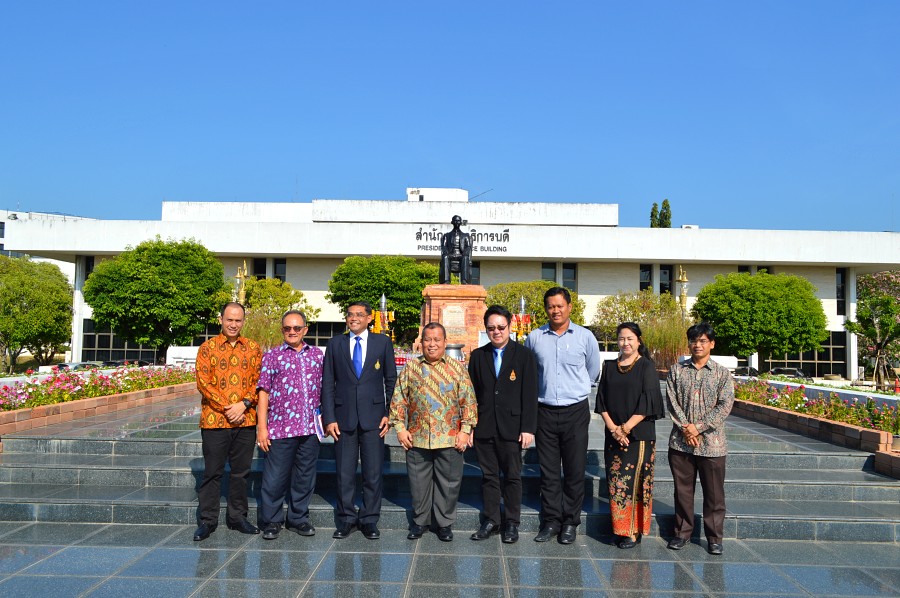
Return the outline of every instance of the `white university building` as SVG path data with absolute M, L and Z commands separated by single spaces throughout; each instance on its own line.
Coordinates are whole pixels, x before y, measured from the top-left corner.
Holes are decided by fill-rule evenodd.
M 345 329 L 340 309 L 325 300 L 330 277 L 346 256 L 401 255 L 438 262 L 440 234 L 451 230 L 451 216 L 460 215 L 473 241 L 473 283 L 487 287 L 504 282 L 550 279 L 577 291 L 586 304 L 585 318 L 589 324 L 600 299 L 624 291 L 647 289 L 679 295 L 682 289 L 675 281 L 680 266 L 688 275 L 688 307 L 698 291 L 718 274 L 766 269 L 770 273 L 789 273 L 807 278 L 817 289 L 827 317 L 830 334 L 821 351 L 784 356 L 767 364 L 796 366 L 815 376 L 837 374 L 854 379 L 858 368 L 856 336 L 844 331 L 843 323 L 856 314 L 856 276 L 900 267 L 900 233 L 711 229 L 689 226 L 673 229 L 619 227 L 617 204 L 471 202 L 465 189 L 407 189 L 406 200 L 365 200 L 323 199 L 300 203 L 163 202 L 160 221 L 100 220 L 39 213 L 0 211 L 0 243 L 5 249 L 75 265 L 72 355 L 73 360 L 146 359 L 154 356 L 153 349 L 128 345 L 111 331 L 95 327 L 81 293 L 84 280 L 98 262 L 158 235 L 164 239 L 194 238 L 216 254 L 230 277 L 246 262 L 250 276 L 278 277 L 299 289 L 322 311 L 306 340 L 317 345 Z

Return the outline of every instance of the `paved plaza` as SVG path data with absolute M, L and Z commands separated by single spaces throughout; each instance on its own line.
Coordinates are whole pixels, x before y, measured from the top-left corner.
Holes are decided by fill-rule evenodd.
M 495 537 L 479 543 L 467 539 L 477 526 L 478 467 L 469 462 L 471 488 L 461 501 L 455 541 L 442 544 L 432 532 L 418 541 L 407 540 L 402 464 L 389 458 L 393 495 L 386 500 L 380 541 L 368 541 L 358 531 L 346 540 L 334 540 L 327 445 L 323 449 L 313 520 L 319 531 L 315 537 L 305 538 L 286 531 L 274 542 L 228 530 L 223 523 L 207 541 L 193 543 L 194 482 L 202 460 L 196 456 L 152 454 L 162 445 L 197 450 L 196 401 L 190 398 L 37 429 L 3 438 L 5 452 L 0 457 L 0 596 L 22 598 L 33 596 L 392 596 L 403 597 L 480 596 L 900 596 L 900 544 L 896 540 L 900 511 L 898 482 L 866 470 L 867 456 L 737 418 L 730 418 L 729 505 L 724 556 L 708 556 L 704 541 L 696 538 L 682 551 L 666 550 L 666 520 L 671 518 L 670 480 L 664 450 L 669 421 L 660 422 L 654 533 L 633 550 L 618 550 L 608 532 L 608 509 L 599 480 L 585 506 L 585 522 L 574 545 L 533 543 L 537 502 L 533 491 L 527 496 L 520 542 L 504 545 Z M 603 431 L 592 423 L 591 451 L 598 452 Z M 98 443 L 111 454 L 84 454 L 84 442 Z M 595 454 L 591 478 L 603 476 Z M 801 489 L 779 480 L 803 479 Z M 155 486 L 136 483 L 135 479 L 157 480 Z

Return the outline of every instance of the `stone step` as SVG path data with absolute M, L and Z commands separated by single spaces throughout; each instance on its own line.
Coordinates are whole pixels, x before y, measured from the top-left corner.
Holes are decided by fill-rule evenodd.
M 23 521 L 88 523 L 175 524 L 190 525 L 196 522 L 196 493 L 186 488 L 138 488 L 126 486 L 72 486 L 35 484 L 26 489 L 23 485 L 0 485 L 0 521 Z M 900 542 L 900 505 L 894 503 L 850 504 L 824 501 L 744 500 L 728 498 L 724 534 L 729 538 L 760 538 L 832 541 L 842 541 L 850 538 L 872 542 Z M 587 497 L 584 507 L 582 533 L 607 536 L 611 532 L 608 504 L 602 499 Z M 383 529 L 406 529 L 409 524 L 409 497 L 396 496 L 384 499 L 380 523 Z M 314 494 L 310 509 L 312 522 L 323 534 L 330 534 L 334 527 L 333 494 L 326 491 Z M 675 517 L 669 496 L 658 496 L 654 501 L 654 518 L 650 535 L 671 536 Z M 460 499 L 456 531 L 466 535 L 478 527 L 480 502 L 476 496 L 463 495 Z M 521 532 L 536 532 L 540 527 L 538 498 L 528 497 L 523 501 Z M 701 501 L 695 503 L 697 518 L 695 537 L 702 533 Z M 256 501 L 251 498 L 249 519 L 256 522 Z M 224 498 L 219 521 L 224 522 Z
M 93 455 L 114 457 L 135 456 L 174 457 L 193 457 L 202 458 L 202 448 L 198 433 L 196 439 L 186 440 L 119 440 L 107 439 L 6 437 L 3 442 L 4 452 L 0 454 L 0 466 L 4 463 L 4 457 L 12 454 L 41 455 Z M 814 469 L 839 470 L 873 470 L 874 457 L 869 453 L 836 448 L 832 451 L 815 453 L 807 452 L 751 452 L 736 450 L 729 453 L 728 468 L 780 470 Z M 400 446 L 393 434 L 388 434 L 384 461 L 405 463 L 405 450 Z M 588 465 L 603 465 L 603 451 L 599 449 L 588 449 L 587 460 Z M 320 458 L 334 460 L 334 444 L 329 440 L 321 444 Z M 664 446 L 657 450 L 656 460 L 658 470 L 667 467 L 667 451 Z M 524 463 L 537 464 L 537 451 L 532 447 L 523 452 Z M 473 450 L 466 453 L 466 462 L 478 463 Z

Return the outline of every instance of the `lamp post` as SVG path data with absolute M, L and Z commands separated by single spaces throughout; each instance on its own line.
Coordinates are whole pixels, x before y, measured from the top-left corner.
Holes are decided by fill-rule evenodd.
M 682 323 L 686 318 L 689 280 L 683 267 L 679 264 L 679 273 L 676 281 L 680 286 L 679 300 L 682 316 Z
M 387 310 L 387 302 L 385 294 L 382 294 L 379 303 L 379 309 L 374 321 L 373 328 L 373 332 L 379 334 L 388 334 L 393 342 L 394 340 L 394 332 L 390 328 L 390 323 L 394 321 L 394 312 Z

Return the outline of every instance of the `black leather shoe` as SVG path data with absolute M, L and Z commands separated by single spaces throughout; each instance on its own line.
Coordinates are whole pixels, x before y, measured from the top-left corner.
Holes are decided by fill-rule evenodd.
M 547 526 L 542 528 L 534 539 L 535 542 L 546 542 L 554 538 L 559 534 L 559 530 L 551 526 Z
M 708 543 L 708 553 L 711 555 L 723 555 L 723 547 L 721 543 Z
M 364 537 L 371 540 L 380 539 L 380 532 L 376 523 L 366 523 L 361 525 L 361 531 Z
M 453 535 L 452 530 L 450 526 L 444 527 L 439 527 L 437 534 L 439 540 L 443 542 L 451 542 L 453 539 Z
M 218 525 L 202 523 L 196 530 L 192 539 L 197 542 L 204 540 L 210 536 L 214 532 Z
M 620 538 L 620 539 L 617 543 L 618 548 L 623 549 L 629 549 L 633 548 L 637 545 L 637 541 L 629 536 L 625 536 Z
M 574 543 L 576 539 L 577 534 L 575 525 L 568 524 L 563 526 L 559 534 L 559 543 L 566 545 Z
M 412 540 L 416 540 L 422 537 L 426 530 L 425 526 L 420 526 L 416 524 L 412 524 L 407 535 L 407 539 Z
M 470 536 L 471 540 L 477 541 L 484 540 L 495 534 L 500 533 L 500 527 L 487 519 L 479 529 Z
M 682 538 L 676 536 L 669 540 L 667 544 L 667 548 L 673 550 L 680 550 L 686 546 L 686 540 Z
M 501 538 L 503 543 L 511 544 L 517 542 L 519 538 L 518 529 L 518 524 L 506 523 L 503 528 Z
M 239 532 L 245 534 L 259 534 L 260 532 L 259 528 L 252 524 L 246 519 L 242 519 L 237 522 L 228 522 L 227 525 L 228 528 Z
M 280 525 L 274 523 L 270 523 L 265 525 L 263 529 L 262 534 L 263 539 L 268 540 L 273 540 L 277 538 L 280 532 Z
M 304 521 L 298 525 L 292 527 L 293 531 L 294 531 L 301 536 L 309 537 L 315 535 L 316 531 L 314 527 L 308 521 Z
M 354 524 L 343 524 L 337 528 L 333 534 L 333 539 L 344 539 L 351 535 L 354 530 L 357 526 Z

